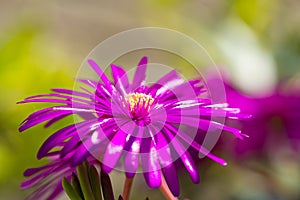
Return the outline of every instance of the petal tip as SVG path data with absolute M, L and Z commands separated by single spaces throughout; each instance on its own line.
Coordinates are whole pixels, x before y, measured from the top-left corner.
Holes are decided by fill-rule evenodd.
M 91 65 L 93 65 L 97 63 L 92 59 L 88 59 L 87 62 Z
M 103 164 L 101 168 L 102 169 L 104 173 L 108 174 L 114 169 L 110 167 L 104 164 Z
M 144 65 L 148 63 L 148 58 L 149 57 L 145 56 L 144 57 L 143 56 L 139 62 L 138 66 L 140 66 Z

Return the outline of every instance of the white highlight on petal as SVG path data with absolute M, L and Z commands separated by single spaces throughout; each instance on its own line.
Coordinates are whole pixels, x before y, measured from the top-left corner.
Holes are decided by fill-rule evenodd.
M 158 156 L 160 157 L 160 162 L 162 166 L 167 166 L 171 164 L 171 160 L 167 159 L 163 159 L 162 156 Z M 167 154 L 170 155 L 171 155 L 170 148 L 166 148 Z
M 99 128 L 100 125 L 109 121 L 110 120 L 112 119 L 110 118 L 106 118 L 104 119 L 100 122 L 94 124 L 90 126 L 90 130 L 97 130 L 95 129 Z
M 92 81 L 88 80 L 86 81 L 95 88 L 96 88 L 96 86 Z
M 126 142 L 128 142 L 130 138 L 130 134 L 129 133 L 126 137 Z
M 222 103 L 218 104 L 214 104 L 205 106 L 203 107 L 210 108 L 224 108 L 228 107 L 228 103 Z
M 134 141 L 131 147 L 132 151 L 133 152 L 139 152 L 140 146 L 139 142 L 135 141 L 135 143 Z
M 96 112 L 94 110 L 90 110 L 77 108 L 65 107 L 53 107 L 53 110 L 62 110 L 69 111 L 67 110 L 71 111 L 75 111 L 90 112 Z
M 186 101 L 182 101 L 177 103 L 178 105 L 173 108 L 186 108 L 196 106 L 202 105 L 204 103 L 200 103 L 194 100 L 184 100 Z
M 223 108 L 223 110 L 228 111 L 235 114 L 240 113 L 240 109 L 238 108 Z
M 121 145 L 115 145 L 110 143 L 110 145 L 109 143 L 107 150 L 108 148 L 108 153 L 110 154 L 114 154 L 123 150 L 123 146 Z
M 181 101 L 176 104 L 179 104 L 181 105 L 186 104 L 192 104 L 198 101 L 192 100 L 183 100 L 185 101 Z
M 157 91 L 156 95 L 159 95 L 170 89 L 172 89 L 179 85 L 180 85 L 185 82 L 184 81 L 184 80 L 180 78 L 181 79 L 176 79 L 171 81 L 167 83 Z
M 186 167 L 190 168 L 189 169 L 188 171 L 194 171 L 194 169 L 192 165 L 188 159 L 185 159 L 184 161 L 186 165 Z
M 152 167 L 152 169 L 157 170 L 158 166 L 156 164 L 157 160 L 158 162 L 158 157 L 156 149 L 153 147 L 152 149 L 151 147 L 150 154 L 150 164 Z
M 98 138 L 99 134 L 98 131 L 94 131 L 92 135 L 91 140 L 93 144 L 98 144 L 102 141 L 99 139 Z

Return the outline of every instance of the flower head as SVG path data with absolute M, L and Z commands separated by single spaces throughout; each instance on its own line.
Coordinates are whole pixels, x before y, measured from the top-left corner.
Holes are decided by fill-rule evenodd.
M 222 165 L 226 165 L 225 161 L 211 154 L 208 149 L 193 140 L 196 135 L 200 133 L 205 135 L 209 130 L 223 130 L 231 132 L 240 139 L 244 137 L 239 130 L 225 125 L 219 122 L 213 118 L 229 118 L 238 119 L 247 116 L 239 114 L 239 109 L 227 108 L 226 104 L 214 104 L 210 98 L 199 97 L 206 93 L 205 86 L 200 79 L 185 81 L 174 69 L 153 84 L 147 85 L 145 80 L 146 76 L 147 58 L 143 57 L 138 65 L 132 83 L 129 82 L 127 74 L 124 69 L 113 64 L 111 66 L 113 81 L 109 80 L 94 60 L 87 60 L 101 80 L 78 79 L 84 86 L 81 91 L 76 91 L 64 89 L 53 89 L 53 93 L 34 96 L 25 99 L 22 103 L 35 102 L 46 102 L 58 104 L 35 112 L 28 117 L 21 125 L 20 132 L 46 121 L 46 127 L 63 118 L 72 115 L 80 116 L 81 120 L 62 128 L 48 138 L 43 144 L 38 153 L 38 158 L 49 157 L 54 148 L 58 148 L 58 155 L 63 162 L 67 156 L 72 167 L 79 165 L 85 160 L 94 157 L 100 161 L 102 169 L 107 173 L 115 169 L 124 170 L 127 177 L 133 177 L 140 169 L 148 185 L 152 188 L 159 187 L 162 183 L 163 176 L 171 191 L 175 196 L 179 196 L 179 186 L 176 173 L 177 170 L 173 162 L 179 159 L 184 165 L 194 183 L 199 183 L 199 176 L 194 162 L 187 150 L 190 146 Z

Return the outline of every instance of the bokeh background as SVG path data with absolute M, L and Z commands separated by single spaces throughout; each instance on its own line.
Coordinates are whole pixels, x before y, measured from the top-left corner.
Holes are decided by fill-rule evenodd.
M 213 0 L 209 1 L 201 0 L 180 1 L 176 0 L 135 0 L 131 1 L 61 0 L 44 1 L 30 0 L 0 0 L 0 9 L 0 131 L 0 199 L 24 199 L 28 191 L 21 191 L 18 184 L 23 180 L 22 173 L 26 168 L 36 166 L 47 161 L 36 161 L 36 153 L 43 140 L 66 121 L 46 130 L 39 126 L 23 133 L 18 133 L 18 126 L 28 114 L 43 106 L 38 104 L 16 105 L 17 101 L 31 95 L 48 92 L 50 88 L 59 87 L 73 88 L 73 80 L 84 58 L 97 44 L 112 35 L 131 28 L 150 26 L 156 26 L 173 29 L 189 35 L 205 47 L 215 61 L 227 74 L 232 85 L 251 98 L 263 98 L 272 94 L 280 81 L 286 81 L 286 88 L 292 87 L 294 91 L 299 91 L 300 59 L 300 0 L 233 0 L 227 1 Z M 198 165 L 201 172 L 201 184 L 193 185 L 186 173 L 180 173 L 180 182 L 182 190 L 181 199 L 185 197 L 195 200 L 202 199 L 222 199 L 245 200 L 260 199 L 264 200 L 283 199 L 300 199 L 300 163 L 298 151 L 289 144 L 291 139 L 281 136 L 279 142 L 270 133 L 267 138 L 276 145 L 269 145 L 268 155 L 243 157 L 243 159 L 237 158 L 232 153 L 236 141 L 232 142 L 234 136 L 223 136 L 233 143 L 225 144 L 226 148 L 217 148 L 216 153 L 227 160 L 230 165 L 223 167 L 206 159 Z M 135 181 L 132 193 L 132 200 L 148 196 L 152 199 L 162 199 L 159 190 L 149 190 L 140 177 Z M 122 187 L 118 172 L 112 174 L 115 192 L 120 193 Z M 285 135 L 284 130 L 276 129 L 280 124 L 276 121 L 274 134 Z M 293 142 L 298 142 L 294 137 Z

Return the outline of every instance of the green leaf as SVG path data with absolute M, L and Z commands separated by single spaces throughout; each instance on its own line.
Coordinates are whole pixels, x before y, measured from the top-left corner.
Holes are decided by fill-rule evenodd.
M 73 172 L 71 178 L 71 184 L 74 189 L 79 195 L 82 199 L 84 198 L 80 185 L 79 180 L 76 174 Z
M 89 165 L 89 178 L 92 191 L 95 199 L 98 200 L 102 200 L 101 188 L 100 183 L 100 178 L 96 168 L 95 167 L 91 165 L 90 167 Z
M 82 192 L 85 200 L 94 200 L 91 187 L 90 188 L 90 184 L 88 174 L 88 168 L 86 163 L 83 163 L 76 168 L 77 170 L 78 177 Z
M 64 189 L 64 190 L 68 196 L 71 200 L 82 200 L 80 196 L 78 194 L 74 189 L 67 179 L 65 178 L 64 177 L 62 181 L 62 185 Z
M 107 174 L 102 171 L 100 173 L 101 183 L 103 194 L 104 200 L 114 200 L 114 198 L 112 186 L 110 179 L 108 174 Z

